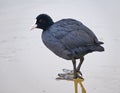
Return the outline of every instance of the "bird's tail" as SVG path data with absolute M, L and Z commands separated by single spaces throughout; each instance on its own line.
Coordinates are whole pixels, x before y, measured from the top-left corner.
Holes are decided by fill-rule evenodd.
M 97 51 L 101 52 L 104 51 L 104 47 L 100 46 L 97 46 L 96 48 L 96 52 Z
M 100 45 L 105 43 L 100 41 L 99 42 Z
M 95 45 L 97 46 L 92 46 L 89 48 L 93 51 L 97 51 L 101 52 L 104 51 L 104 47 L 103 47 L 99 45 Z

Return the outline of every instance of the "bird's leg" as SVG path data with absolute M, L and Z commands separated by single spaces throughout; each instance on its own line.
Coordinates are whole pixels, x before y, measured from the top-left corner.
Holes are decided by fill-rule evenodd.
M 78 78 L 77 77 L 77 72 L 76 65 L 76 61 L 73 57 L 72 59 L 73 66 L 74 74 L 74 79 Z
M 55 79 L 57 79 L 59 80 L 62 79 L 62 80 L 73 80 L 74 79 L 80 78 L 80 79 L 84 80 L 84 78 L 82 77 L 82 73 L 80 72 L 80 67 L 81 67 L 82 63 L 83 62 L 84 58 L 82 57 L 82 58 L 80 58 L 80 63 L 78 64 L 78 67 L 76 68 L 76 59 L 75 58 L 72 58 L 72 63 L 73 63 L 73 71 L 72 70 L 68 70 L 66 71 L 66 69 L 63 69 L 63 71 L 67 72 L 67 73 L 60 73 L 58 74 L 59 77 Z M 68 73 L 69 72 L 69 73 Z
M 84 60 L 84 57 L 80 57 L 80 63 L 78 65 L 76 71 L 77 69 L 77 73 L 78 71 L 82 77 L 82 72 L 80 70 L 82 64 Z

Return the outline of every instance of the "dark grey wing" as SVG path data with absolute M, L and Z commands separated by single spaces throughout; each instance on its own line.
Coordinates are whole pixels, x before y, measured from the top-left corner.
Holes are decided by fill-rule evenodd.
M 68 55 L 72 54 L 69 52 L 71 51 L 68 51 L 65 47 L 60 41 L 60 40 L 54 37 L 51 32 L 47 31 L 43 31 L 42 36 L 43 43 L 45 44 L 47 48 L 48 48 L 53 52 L 60 57 L 64 58 L 65 59 L 70 59 Z
M 60 41 L 62 45 L 63 44 L 66 48 L 71 49 L 72 49 L 82 46 L 94 45 L 96 41 L 97 43 L 98 41 L 94 33 L 86 27 L 80 22 L 72 19 L 64 19 L 62 20 L 57 22 L 51 27 L 49 31 L 53 34 L 53 36 L 59 40 L 59 43 Z

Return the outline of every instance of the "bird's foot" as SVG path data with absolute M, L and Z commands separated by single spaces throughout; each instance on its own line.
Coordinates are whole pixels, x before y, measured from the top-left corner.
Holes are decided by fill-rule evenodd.
M 63 69 L 63 72 L 65 73 L 59 73 L 57 78 L 55 79 L 60 80 L 73 80 L 77 78 L 79 78 L 83 80 L 85 79 L 83 78 L 80 71 L 77 72 L 77 75 L 74 75 L 74 71 L 72 70 L 67 69 Z
M 72 70 L 66 69 L 62 69 L 63 72 L 69 74 L 73 74 L 75 72 Z
M 60 73 L 59 73 L 57 78 L 55 79 L 60 80 L 73 80 L 74 79 L 74 75 L 72 74 Z
M 75 72 L 72 70 L 66 69 L 62 69 L 63 72 L 67 73 L 71 74 L 69 73 L 73 74 Z M 82 77 L 82 72 L 78 70 L 77 69 L 77 73 L 79 73 Z
M 78 70 L 77 73 L 81 75 L 79 76 L 83 76 L 82 72 Z
M 75 73 L 74 72 L 74 70 L 64 69 L 62 69 L 64 73 L 71 74 Z M 82 76 L 82 72 L 78 70 L 77 69 L 77 74 L 79 74 L 79 76 Z
M 78 71 L 76 75 L 74 75 L 74 79 L 78 78 L 84 80 L 83 76 L 82 76 Z
M 78 72 L 77 75 L 74 75 L 74 73 L 70 74 L 69 72 L 69 74 L 63 73 L 59 73 L 57 78 L 55 79 L 60 80 L 73 80 L 77 78 L 84 80 L 84 79 L 81 75 L 80 76 Z

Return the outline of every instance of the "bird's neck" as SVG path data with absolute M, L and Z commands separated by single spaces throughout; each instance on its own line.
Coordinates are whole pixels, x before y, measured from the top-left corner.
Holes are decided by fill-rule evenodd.
M 46 26 L 42 28 L 43 30 L 44 31 L 45 31 L 51 27 L 54 23 L 52 20 L 51 22 L 49 22 Z

